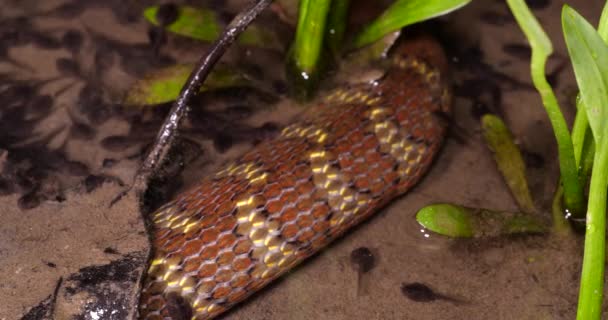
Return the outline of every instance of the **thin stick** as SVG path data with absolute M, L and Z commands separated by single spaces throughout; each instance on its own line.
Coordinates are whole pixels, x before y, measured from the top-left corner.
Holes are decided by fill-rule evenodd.
M 173 104 L 169 114 L 166 118 L 149 153 L 135 176 L 133 186 L 139 196 L 145 189 L 148 181 L 163 162 L 175 138 L 180 121 L 188 111 L 188 104 L 192 97 L 198 92 L 200 87 L 216 63 L 223 55 L 226 50 L 234 41 L 250 24 L 273 0 L 259 0 L 259 1 L 238 14 L 229 24 L 220 37 L 200 59 L 181 91 L 179 96 Z

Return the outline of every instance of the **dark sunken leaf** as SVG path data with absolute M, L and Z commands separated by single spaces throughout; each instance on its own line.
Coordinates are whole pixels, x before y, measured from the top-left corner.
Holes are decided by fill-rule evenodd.
M 33 32 L 30 34 L 32 43 L 37 46 L 44 49 L 57 49 L 61 48 L 62 45 L 60 41 L 54 38 L 42 33 L 37 32 Z
M 64 165 L 67 172 L 69 174 L 73 176 L 85 176 L 89 174 L 89 170 L 86 164 L 83 163 L 78 161 L 69 160 L 65 160 L 63 164 Z
M 532 9 L 538 10 L 539 9 L 543 9 L 549 6 L 551 2 L 550 0 L 526 0 L 527 5 Z
M 50 112 L 53 105 L 53 98 L 49 95 L 36 95 L 29 101 L 27 109 L 30 111 L 33 111 L 33 113 L 38 114 L 46 115 Z
M 23 210 L 27 210 L 32 209 L 39 206 L 41 202 L 41 197 L 36 190 L 33 190 L 22 196 L 18 199 L 18 204 L 19 208 Z
M 107 159 L 103 159 L 102 166 L 104 168 L 109 168 L 113 167 L 117 162 L 118 164 L 118 160 L 109 158 L 105 158 Z
M 56 61 L 56 66 L 58 70 L 58 71 L 67 76 L 79 76 L 80 72 L 80 68 L 78 64 L 75 60 L 68 58 L 58 58 Z
M 70 128 L 70 136 L 76 139 L 86 140 L 90 140 L 94 138 L 96 133 L 95 129 L 87 124 L 83 123 L 73 123 L 71 127 Z
M 159 26 L 163 27 L 171 24 L 176 21 L 178 16 L 179 12 L 178 8 L 176 4 L 170 2 L 160 5 L 156 13 L 156 18 Z
M 83 37 L 80 31 L 72 29 L 73 30 L 68 30 L 62 37 L 61 41 L 63 46 L 69 50 L 72 54 L 76 54 L 80 49 L 82 45 L 83 41 Z
M 94 61 L 95 71 L 97 75 L 101 75 L 104 71 L 108 69 L 113 65 L 114 61 L 114 56 L 113 52 L 105 48 L 99 48 L 95 53 L 94 57 Z
M 193 312 L 192 308 L 189 302 L 185 300 L 185 298 L 176 293 L 170 293 L 167 297 L 166 304 L 167 302 L 166 308 L 167 306 L 168 313 L 171 319 L 176 320 L 189 320 L 192 318 Z
M 530 46 L 526 44 L 513 43 L 509 43 L 504 45 L 503 44 L 502 51 L 511 56 L 518 59 L 522 60 L 529 61 L 531 57 L 531 50 Z
M 223 133 L 218 133 L 215 137 L 213 141 L 214 146 L 217 151 L 221 153 L 223 153 L 230 149 L 233 145 L 234 141 L 233 137 L 227 134 Z
M 70 19 L 75 18 L 82 14 L 87 7 L 88 6 L 87 1 L 82 1 L 69 1 L 52 10 L 51 10 L 50 14 L 61 18 Z
M 501 14 L 496 12 L 490 11 L 485 11 L 487 12 L 483 12 L 480 16 L 480 20 L 485 23 L 488 24 L 498 26 L 503 26 L 507 24 L 515 22 L 514 18 L 509 14 Z
M 116 152 L 125 150 L 133 145 L 131 140 L 129 137 L 125 136 L 111 136 L 104 138 L 101 142 L 101 146 L 107 150 Z
M 418 282 L 410 283 L 409 284 L 403 283 L 401 287 L 402 294 L 408 298 L 413 301 L 420 302 L 431 302 L 441 298 L 440 295 L 436 294 L 433 290 L 426 285 Z
M 85 178 L 84 183 L 85 189 L 87 193 L 89 193 L 93 191 L 99 187 L 106 181 L 107 181 L 106 177 L 102 176 L 94 175 L 89 175 Z

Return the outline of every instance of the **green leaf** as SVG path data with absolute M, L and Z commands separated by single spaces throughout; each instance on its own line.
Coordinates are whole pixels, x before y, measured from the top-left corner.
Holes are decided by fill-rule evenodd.
M 608 48 L 596 30 L 582 17 L 572 9 L 566 6 L 563 11 L 563 16 L 562 20 L 565 38 L 568 49 L 574 68 L 576 78 L 587 115 L 588 120 L 596 142 L 596 144 L 602 144 L 608 134 L 608 125 L 605 124 L 608 117 L 608 86 Z
M 367 45 L 381 38 L 386 34 L 400 29 L 409 25 L 439 16 L 444 15 L 462 7 L 472 0 L 397 0 L 379 17 L 370 24 L 365 27 L 356 37 L 354 41 L 354 47 L 357 48 Z
M 203 41 L 210 42 L 218 38 L 223 27 L 218 18 L 215 12 L 206 9 L 202 9 L 186 6 L 179 6 L 179 14 L 176 20 L 171 24 L 167 26 L 167 30 L 173 33 Z M 144 17 L 151 23 L 158 26 L 159 24 L 156 16 L 159 6 L 153 6 L 145 9 L 144 13 Z
M 183 36 L 207 42 L 211 42 L 217 39 L 225 26 L 220 20 L 216 12 L 208 9 L 185 6 L 178 6 L 179 13 L 177 19 L 171 24 L 165 27 L 167 31 Z M 254 23 L 238 37 L 237 41 L 242 44 L 278 50 L 282 50 L 283 46 L 278 38 L 277 34 L 274 32 Z M 153 6 L 144 9 L 144 17 L 151 23 L 157 26 L 159 25 L 156 15 L 160 6 Z
M 194 67 L 194 64 L 186 64 L 172 66 L 154 71 L 136 82 L 127 93 L 125 103 L 129 105 L 152 105 L 164 103 L 175 100 L 178 96 Z M 243 75 L 225 66 L 220 66 L 215 67 L 209 75 L 201 89 L 203 91 L 212 88 L 222 88 L 243 85 L 247 84 L 247 81 Z
M 443 204 L 437 204 L 426 206 L 419 210 L 416 216 L 416 220 L 424 227 L 436 233 L 452 237 L 464 237 L 466 238 L 474 236 L 473 226 L 471 214 L 466 208 L 450 204 L 445 203 Z
M 416 216 L 416 220 L 424 227 L 429 230 L 442 235 L 456 238 L 491 237 L 513 234 L 545 233 L 547 230 L 543 223 L 526 213 L 521 213 L 499 212 L 485 209 L 473 208 L 469 208 L 447 203 L 440 203 L 426 206 L 419 210 Z
M 490 114 L 482 116 L 482 134 L 488 147 L 493 153 L 495 162 L 505 181 L 509 187 L 521 210 L 525 212 L 531 213 L 536 211 L 529 189 L 527 181 L 525 164 L 521 155 L 520 151 L 513 141 L 512 136 L 508 129 L 500 118 Z

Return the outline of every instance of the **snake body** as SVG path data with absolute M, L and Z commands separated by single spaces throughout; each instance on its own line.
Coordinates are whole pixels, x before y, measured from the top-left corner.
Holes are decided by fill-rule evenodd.
M 391 66 L 383 78 L 371 83 L 344 85 L 330 92 L 305 111 L 275 139 L 261 143 L 238 159 L 153 213 L 153 256 L 142 289 L 139 311 L 141 319 L 211 319 L 252 294 L 316 252 L 398 196 L 409 190 L 426 172 L 439 148 L 445 133 L 445 124 L 436 112 L 450 112 L 450 95 L 444 80 L 446 61 L 440 46 L 427 36 L 417 36 L 398 45 L 391 57 Z

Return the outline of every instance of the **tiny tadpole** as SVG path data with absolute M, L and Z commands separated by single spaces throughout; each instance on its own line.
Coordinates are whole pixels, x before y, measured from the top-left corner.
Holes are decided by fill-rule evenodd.
M 436 292 L 428 286 L 422 283 L 416 282 L 411 283 L 402 283 L 401 287 L 401 291 L 404 296 L 413 301 L 418 302 L 432 302 L 438 300 L 443 300 L 455 303 L 460 303 L 464 302 L 458 299 L 441 294 Z
M 360 296 L 362 295 L 362 275 L 367 273 L 375 267 L 376 262 L 375 256 L 369 248 L 365 247 L 360 247 L 351 251 L 350 259 L 352 266 L 356 270 L 357 274 L 357 295 Z
M 369 248 L 365 247 L 359 247 L 351 252 L 350 259 L 352 264 L 357 271 L 361 273 L 366 273 L 373 269 L 375 265 L 375 258 L 373 254 Z

